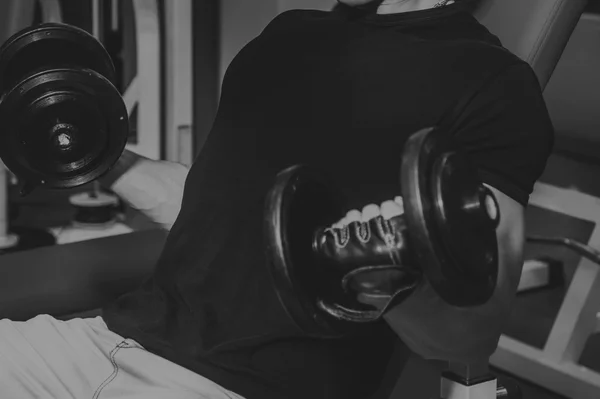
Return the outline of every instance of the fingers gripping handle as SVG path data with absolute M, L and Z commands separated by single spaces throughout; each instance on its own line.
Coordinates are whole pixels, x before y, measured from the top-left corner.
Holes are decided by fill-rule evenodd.
M 329 227 L 319 229 L 315 234 L 313 242 L 313 249 L 321 258 L 329 261 L 334 265 L 342 269 L 372 265 L 379 265 L 383 264 L 400 266 L 407 263 L 408 257 L 405 233 L 406 227 L 404 217 L 400 215 L 386 220 L 381 215 L 365 222 L 356 221 L 341 227 Z

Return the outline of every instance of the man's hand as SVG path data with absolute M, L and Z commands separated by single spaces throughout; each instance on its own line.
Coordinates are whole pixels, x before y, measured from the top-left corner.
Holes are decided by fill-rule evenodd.
M 522 206 L 494 188 L 490 187 L 499 202 L 501 214 L 501 222 L 497 229 L 499 252 L 499 270 L 498 283 L 494 295 L 489 302 L 481 306 L 470 308 L 458 308 L 448 304 L 440 298 L 425 278 L 408 298 L 400 304 L 387 311 L 383 318 L 411 350 L 426 359 L 472 363 L 486 361 L 496 350 L 498 341 L 508 319 L 520 278 L 522 266 L 522 252 L 524 240 L 524 210 Z M 358 301 L 380 309 L 385 306 L 387 298 L 376 295 L 360 295 Z M 365 220 L 378 215 L 372 207 L 362 212 L 353 211 L 339 223 L 349 223 L 348 220 Z M 377 285 L 377 281 L 369 282 L 369 276 L 364 276 L 360 284 Z M 399 198 L 396 203 L 402 203 Z M 377 275 L 378 280 L 383 276 Z
M 384 271 L 378 271 L 375 273 L 360 274 L 353 277 L 349 284 L 355 291 L 360 293 L 358 298 L 360 302 L 368 304 L 377 303 L 377 307 L 381 309 L 386 305 L 389 299 L 389 293 L 394 291 L 393 287 L 398 287 L 398 283 L 405 281 L 407 285 L 412 285 L 410 281 L 415 282 L 413 277 L 406 278 L 407 274 L 398 269 L 394 270 L 390 270 Z M 364 207 L 362 211 L 356 210 L 349 211 L 346 216 L 331 226 L 333 229 L 342 229 L 350 224 L 354 222 L 365 223 L 379 216 L 386 220 L 391 219 L 404 213 L 404 205 L 402 197 L 396 197 L 393 201 L 391 200 L 384 202 L 379 206 L 375 204 L 370 204 Z

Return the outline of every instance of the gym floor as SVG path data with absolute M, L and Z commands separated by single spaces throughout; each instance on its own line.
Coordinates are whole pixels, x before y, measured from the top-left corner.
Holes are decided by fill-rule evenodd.
M 507 335 L 538 348 L 543 348 L 579 260 L 578 256 L 565 249 L 545 247 L 541 245 L 528 245 L 526 249 L 526 259 L 547 256 L 563 261 L 564 282 L 553 287 L 519 294 L 511 319 Z M 600 175 L 600 163 L 594 163 L 570 156 L 556 154 L 551 157 L 541 182 L 565 188 L 572 188 L 600 198 L 600 185 L 597 180 Z M 391 399 L 433 399 L 439 397 L 439 375 L 443 367 L 442 363 L 425 361 L 413 355 L 405 368 Z M 548 236 L 564 236 L 585 242 L 589 239 L 593 227 L 591 223 L 571 218 L 530 206 L 527 212 L 527 233 Z M 516 380 L 522 389 L 524 399 L 566 399 L 564 397 L 510 374 L 510 370 L 494 370 L 499 377 L 505 376 Z M 600 373 L 600 334 L 590 337 L 579 363 Z

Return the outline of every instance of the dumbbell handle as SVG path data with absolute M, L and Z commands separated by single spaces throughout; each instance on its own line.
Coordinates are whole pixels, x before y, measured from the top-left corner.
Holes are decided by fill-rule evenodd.
M 355 276 L 365 273 L 370 273 L 378 271 L 386 272 L 393 270 L 417 276 L 421 275 L 407 244 L 407 228 L 404 214 L 387 219 L 379 216 L 365 222 L 354 222 L 339 228 L 332 227 L 319 229 L 314 235 L 313 242 L 313 250 L 317 257 L 323 260 L 341 275 L 341 284 L 343 289 L 348 291 L 349 285 Z M 377 294 L 391 297 L 414 287 L 418 279 L 409 279 L 409 282 L 399 278 L 394 285 L 391 281 L 376 288 Z

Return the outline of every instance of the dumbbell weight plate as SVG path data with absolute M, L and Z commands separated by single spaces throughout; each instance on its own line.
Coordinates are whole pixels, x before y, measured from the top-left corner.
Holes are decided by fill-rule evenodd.
M 267 196 L 264 215 L 265 246 L 268 264 L 276 292 L 288 315 L 304 333 L 322 338 L 342 336 L 361 328 L 361 324 L 341 320 L 328 313 L 336 309 L 324 304 L 344 307 L 345 303 L 352 301 L 352 308 L 359 306 L 354 297 L 344 292 L 340 283 L 343 276 L 316 257 L 312 247 L 314 234 L 318 229 L 336 222 L 344 208 L 344 202 L 332 183 L 319 172 L 303 165 L 296 165 L 278 173 L 275 183 Z M 365 311 L 373 310 L 364 305 Z
M 55 67 L 75 66 L 93 70 L 102 75 L 110 81 L 114 83 L 115 71 L 114 66 L 110 57 L 102 44 L 87 32 L 79 28 L 65 24 L 47 23 L 38 26 L 25 28 L 11 36 L 0 48 L 0 93 L 7 91 L 26 76 L 40 70 Z
M 483 186 L 467 156 L 444 132 L 430 127 L 412 135 L 404 147 L 400 177 L 408 229 L 409 243 L 429 283 L 447 303 L 459 307 L 480 305 L 488 301 L 495 289 L 498 270 L 498 253 L 496 231 L 499 215 L 497 203 L 490 191 Z M 496 212 L 492 221 L 488 215 L 488 209 Z
M 0 107 L 0 120 L 3 124 L 3 131 L 0 135 L 0 156 L 8 168 L 24 182 L 33 187 L 63 188 L 76 187 L 98 178 L 114 164 L 124 149 L 127 141 L 128 133 L 127 111 L 119 93 L 107 79 L 94 71 L 83 69 L 55 69 L 34 74 L 7 93 Z

